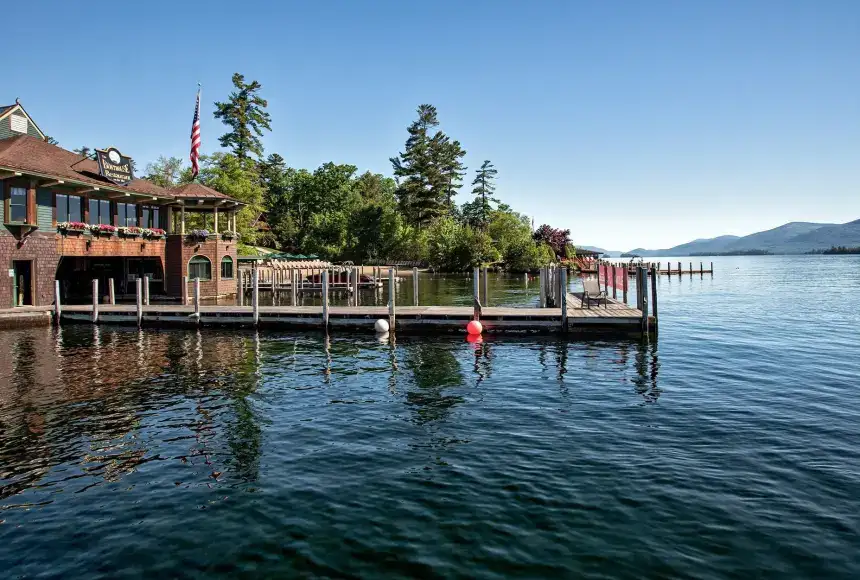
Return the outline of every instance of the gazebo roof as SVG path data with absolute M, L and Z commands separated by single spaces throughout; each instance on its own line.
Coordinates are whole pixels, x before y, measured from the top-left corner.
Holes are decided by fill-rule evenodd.
M 235 199 L 197 182 L 193 182 L 170 189 L 170 194 L 178 199 L 199 200 L 219 200 L 230 201 L 239 204 L 243 203 Z

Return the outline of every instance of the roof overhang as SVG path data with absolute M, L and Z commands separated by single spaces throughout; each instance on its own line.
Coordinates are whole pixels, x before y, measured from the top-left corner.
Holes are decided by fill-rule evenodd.
M 156 195 L 133 191 L 107 183 L 96 185 L 90 182 L 37 172 L 9 167 L 0 166 L 0 180 L 15 177 L 27 177 L 45 180 L 45 184 L 39 184 L 39 187 L 77 187 L 80 194 L 99 191 L 111 198 L 110 194 L 123 194 L 119 197 L 126 197 L 145 200 L 171 202 L 176 199 L 172 196 Z

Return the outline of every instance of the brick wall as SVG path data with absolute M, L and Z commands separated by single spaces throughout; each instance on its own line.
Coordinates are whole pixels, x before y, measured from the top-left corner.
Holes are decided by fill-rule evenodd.
M 167 241 L 165 274 L 167 278 L 167 294 L 181 296 L 182 278 L 188 274 L 188 264 L 191 258 L 197 255 L 203 256 L 209 259 L 211 263 L 212 280 L 207 281 L 201 281 L 201 298 L 207 298 L 235 294 L 236 290 L 237 248 L 235 241 L 214 240 L 210 239 L 204 242 L 190 241 L 180 235 L 169 235 Z M 234 263 L 234 278 L 223 280 L 221 276 L 221 259 L 225 256 L 231 257 Z M 188 290 L 189 299 L 193 293 L 193 281 L 189 281 Z
M 8 275 L 8 270 L 13 268 L 13 260 L 32 260 L 33 298 L 35 305 L 49 305 L 53 304 L 54 282 L 59 260 L 56 237 L 53 233 L 45 234 L 38 231 L 28 235 L 20 242 L 13 236 L 5 232 L 0 232 L 0 281 L 0 308 L 9 308 L 13 306 L 13 280 Z
M 161 258 L 163 266 L 166 253 L 166 240 L 148 240 L 141 238 L 125 238 L 117 236 L 88 236 L 77 234 L 70 235 L 56 235 L 56 253 L 62 256 L 89 257 L 156 257 Z

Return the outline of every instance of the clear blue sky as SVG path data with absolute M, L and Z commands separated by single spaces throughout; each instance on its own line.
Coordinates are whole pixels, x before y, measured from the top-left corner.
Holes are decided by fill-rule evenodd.
M 464 145 L 470 169 L 490 158 L 499 170 L 498 197 L 542 223 L 571 228 L 574 241 L 622 251 L 637 246 L 656 248 L 727 233 L 742 235 L 791 221 L 847 221 L 860 218 L 860 6 L 857 0 L 590 1 L 486 1 L 380 2 L 322 1 L 308 2 L 112 2 L 13 2 L 3 9 L 5 56 L 0 104 L 19 97 L 41 127 L 66 147 L 115 145 L 144 165 L 161 154 L 186 157 L 196 81 L 204 83 L 203 153 L 213 153 L 223 129 L 212 117 L 213 101 L 226 97 L 234 71 L 263 83 L 274 131 L 264 139 L 267 151 L 281 153 L 292 166 L 312 168 L 331 159 L 390 175 L 389 157 L 401 150 L 417 104 L 436 104 L 444 130 Z

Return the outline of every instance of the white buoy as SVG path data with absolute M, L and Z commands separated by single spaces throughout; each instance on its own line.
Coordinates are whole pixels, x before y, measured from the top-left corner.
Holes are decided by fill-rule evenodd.
M 378 319 L 375 323 L 374 328 L 377 333 L 385 333 L 389 331 L 389 322 L 383 319 Z

